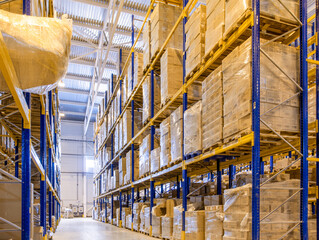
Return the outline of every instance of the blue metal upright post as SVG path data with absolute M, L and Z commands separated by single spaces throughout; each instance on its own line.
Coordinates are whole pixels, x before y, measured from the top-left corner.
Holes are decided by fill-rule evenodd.
M 131 202 L 131 206 L 133 210 L 134 204 L 134 165 L 134 143 L 132 143 L 131 146 L 131 181 L 132 183 L 131 190 L 132 197 Z M 131 114 L 132 118 L 131 129 L 131 134 L 133 139 L 134 135 L 134 101 L 132 98 L 131 105 Z M 131 68 L 132 73 L 132 77 L 131 82 L 132 87 L 131 89 L 133 93 L 134 85 L 134 48 L 132 54 L 132 60 L 131 58 L 132 64 L 132 70 Z M 132 34 L 131 36 L 132 48 L 134 44 L 134 15 L 132 15 Z M 133 230 L 133 225 L 134 215 L 132 211 L 132 217 L 131 230 Z
M 45 105 L 41 106 L 40 127 L 40 158 L 44 171 L 44 176 L 41 176 L 40 189 L 40 223 L 43 229 L 43 237 L 47 236 L 46 235 L 46 198 L 47 194 L 46 187 L 46 161 L 47 163 L 46 154 L 47 150 L 46 141 L 46 110 Z
M 183 138 L 182 151 L 183 155 L 182 170 L 183 191 L 182 193 L 183 195 L 183 199 L 182 225 L 181 240 L 185 240 L 185 214 L 187 210 L 187 201 L 188 187 L 187 169 L 185 159 L 186 161 L 185 154 L 184 144 L 184 140 Z M 185 27 L 187 20 L 187 16 L 184 16 L 183 21 L 183 84 L 187 83 L 186 82 L 186 32 Z M 183 93 L 183 116 L 185 115 L 184 114 L 187 109 L 187 92 L 186 89 Z M 185 8 L 188 2 L 188 0 L 183 0 L 183 8 Z M 183 137 L 184 135 L 184 116 L 183 118 Z
M 232 185 L 234 178 L 234 166 L 233 165 L 229 165 L 229 189 L 233 188 L 232 187 Z
M 30 15 L 31 13 L 31 1 L 29 0 L 23 0 L 23 14 L 26 15 Z
M 119 223 L 119 227 L 122 228 L 122 193 L 120 189 L 119 194 L 119 201 L 120 207 L 119 205 L 120 210 L 120 214 L 119 219 L 120 220 Z
M 273 171 L 273 162 L 274 164 L 273 160 L 273 156 L 270 156 L 270 173 L 274 172 Z
M 105 209 L 105 223 L 107 223 L 107 198 L 104 198 L 104 202 L 105 206 L 104 205 Z
M 217 195 L 222 195 L 222 175 L 220 167 L 220 161 L 221 160 L 217 159 Z
M 53 195 L 51 190 L 50 189 L 48 196 L 48 214 L 50 231 L 52 231 L 52 211 Z M 51 181 L 53 173 L 52 172 L 52 147 L 53 146 L 49 145 L 48 152 L 48 177 L 50 181 Z M 48 97 L 49 107 L 48 105 L 49 117 L 50 128 L 49 130 L 52 136 L 52 91 L 49 91 L 48 93 Z
M 19 140 L 16 140 L 15 143 L 15 177 L 18 178 L 19 178 L 19 160 L 18 162 L 19 158 Z
M 318 129 L 319 115 L 319 65 L 316 65 L 316 122 L 317 128 L 315 129 Z M 317 236 L 317 240 L 319 239 L 319 198 L 317 193 L 316 196 L 316 216 Z M 316 12 L 315 23 L 316 33 L 319 34 L 319 0 L 316 0 Z M 316 162 L 316 184 L 317 192 L 319 192 L 319 162 Z M 316 137 L 316 158 L 319 158 L 319 133 L 317 130 Z M 316 47 L 316 60 L 319 61 L 319 46 L 317 42 Z
M 300 173 L 301 183 L 300 206 L 300 212 L 301 230 L 300 228 L 301 239 L 308 239 L 308 163 L 307 159 L 308 155 L 308 68 L 306 59 L 308 54 L 307 31 L 307 0 L 300 0 L 300 20 L 302 24 L 300 31 L 300 83 L 303 90 L 300 96 L 300 128 L 301 132 L 300 136 L 301 138 L 301 147 L 300 149 L 302 154 L 300 167 L 301 165 Z
M 31 176 L 31 151 L 30 153 L 31 145 L 30 147 L 31 139 L 31 124 L 32 123 L 28 124 L 23 121 L 22 122 L 22 178 L 22 211 L 21 216 L 22 220 L 21 227 L 21 240 L 30 240 L 31 226 L 30 212 L 31 210 L 30 200 L 31 194 L 30 195 Z M 31 93 L 25 93 L 25 99 L 27 104 L 30 112 L 31 104 Z
M 154 182 L 155 183 L 153 178 L 151 178 L 150 185 L 150 227 L 149 232 L 151 237 L 152 235 L 152 209 L 154 205 L 155 191 L 155 186 Z
M 260 103 L 260 0 L 253 0 L 252 3 L 254 22 L 252 29 L 252 128 L 254 135 L 252 151 L 252 216 L 252 239 L 256 240 L 260 240 L 260 168 Z

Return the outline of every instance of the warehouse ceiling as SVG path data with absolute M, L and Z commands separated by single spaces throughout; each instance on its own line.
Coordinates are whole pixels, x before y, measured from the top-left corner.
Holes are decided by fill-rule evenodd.
M 65 14 L 73 20 L 73 30 L 70 60 L 66 76 L 59 84 L 59 89 L 60 109 L 63 114 L 63 119 L 68 120 L 84 121 L 86 126 L 91 121 L 95 121 L 95 117 L 98 107 L 106 90 L 106 85 L 112 74 L 117 74 L 119 53 L 119 48 L 130 49 L 131 44 L 132 22 L 132 14 L 134 18 L 135 33 L 137 34 L 140 29 L 150 3 L 150 1 L 144 0 L 75 0 L 54 0 L 54 6 L 57 18 L 61 18 Z M 140 50 L 143 46 L 141 41 L 135 47 Z

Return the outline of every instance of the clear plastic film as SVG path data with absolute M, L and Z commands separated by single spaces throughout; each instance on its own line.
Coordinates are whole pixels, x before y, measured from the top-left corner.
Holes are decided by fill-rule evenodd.
M 251 37 L 248 40 L 238 47 L 222 61 L 223 77 L 224 109 L 224 120 L 223 137 L 226 138 L 234 135 L 240 132 L 251 132 L 251 80 L 252 74 L 251 67 Z M 285 131 L 294 132 L 299 131 L 299 102 L 297 97 L 291 99 L 298 91 L 296 85 L 289 79 L 268 59 L 262 53 L 261 58 L 261 102 L 260 110 L 262 115 L 262 119 L 274 129 L 278 131 Z M 272 42 L 262 48 L 284 71 L 289 73 L 289 75 L 294 81 L 299 82 L 299 77 L 298 54 L 296 48 Z M 264 124 L 260 124 L 262 129 L 268 129 Z M 277 104 L 287 101 L 279 106 Z M 261 39 L 261 44 L 266 41 Z
M 71 20 L 65 19 L 61 20 L 54 18 L 35 17 L 11 13 L 6 11 L 0 10 L 0 29 L 17 75 L 18 81 L 21 89 L 34 93 L 42 94 L 56 87 L 59 80 L 63 78 L 67 70 L 69 58 L 72 32 L 72 24 Z M 0 76 L 0 90 L 5 92 L 9 90 L 2 74 Z
M 135 88 L 142 78 L 143 76 L 143 53 L 134 52 L 134 78 L 132 82 L 132 62 L 130 59 L 127 73 L 128 81 L 127 90 L 127 94 L 128 98 L 131 94 L 132 92 L 132 87 Z
M 170 117 L 167 117 L 160 125 L 160 131 L 161 135 L 160 144 L 161 148 L 160 157 L 160 167 L 164 167 L 168 165 L 170 162 L 171 157 L 170 154 L 171 152 L 170 147 L 171 143 L 170 124 Z
M 224 220 L 223 206 L 221 205 L 218 205 L 210 207 L 205 207 L 205 239 L 208 240 L 218 240 L 222 239 L 223 235 L 223 218 Z
M 183 110 L 182 106 L 180 106 L 171 114 L 170 118 L 170 122 L 171 126 L 170 125 L 171 135 L 171 162 L 174 162 L 182 159 L 182 149 L 183 129 Z
M 132 209 L 133 217 L 133 229 L 137 231 L 139 231 L 140 223 L 140 213 L 143 206 L 143 203 L 134 203 L 133 206 L 133 211 Z
M 141 146 L 140 144 L 139 153 L 139 175 L 140 177 L 144 175 L 145 174 L 149 173 L 150 169 L 150 135 L 147 135 L 143 140 Z
M 222 77 L 221 66 L 214 71 L 203 81 L 202 86 L 202 115 L 203 137 L 203 149 L 206 149 L 222 141 L 223 111 L 223 96 L 222 81 Z
M 205 239 L 205 211 L 201 210 L 203 211 L 186 211 L 185 216 L 185 229 L 186 239 L 203 240 Z
M 173 226 L 174 218 L 170 217 L 163 217 L 161 218 L 162 224 L 162 238 L 171 239 L 171 238 L 173 235 Z
M 202 105 L 201 101 L 199 101 L 195 104 L 184 113 L 184 140 L 185 154 L 189 154 L 198 152 L 202 150 L 202 126 L 201 115 Z
M 311 123 L 316 121 L 316 87 L 313 87 L 308 90 L 308 122 Z
M 162 3 L 157 3 L 151 15 L 151 57 L 153 57 L 156 53 L 162 46 L 176 22 L 182 11 L 183 10 L 179 7 L 174 6 Z M 171 38 L 167 45 L 167 48 L 171 47 L 172 48 L 183 49 L 183 27 L 181 21 Z
M 160 167 L 160 148 L 156 148 L 151 151 L 151 173 L 154 173 L 158 171 Z
M 186 50 L 187 54 L 186 63 L 186 75 L 188 75 L 202 60 L 204 56 L 205 52 L 205 42 L 206 20 L 206 5 L 200 4 L 197 8 L 192 14 L 189 18 L 187 22 L 185 27 L 186 35 Z
M 252 0 L 227 0 L 225 7 L 225 32 L 228 32 L 231 27 L 238 22 L 238 21 L 243 15 L 247 10 L 252 9 Z M 297 22 L 285 8 L 283 5 L 273 0 L 265 0 L 260 2 L 260 9 L 261 15 L 265 15 L 269 17 L 274 18 L 279 17 L 280 19 L 292 21 Z M 282 2 L 298 19 L 299 15 L 299 0 L 282 0 Z
M 181 205 L 174 207 L 174 217 L 173 234 L 173 238 L 176 239 L 180 240 L 181 239 L 182 223 L 182 212 L 183 210 L 182 205 Z
M 125 183 L 129 183 L 132 179 L 132 173 L 131 168 L 132 156 L 131 149 L 130 151 L 126 153 L 126 179 L 124 181 Z M 134 180 L 138 179 L 139 175 L 139 162 L 138 157 L 139 155 L 139 151 L 134 151 Z
M 126 221 L 125 225 L 127 229 L 131 229 L 132 219 L 132 214 L 130 214 L 126 216 Z

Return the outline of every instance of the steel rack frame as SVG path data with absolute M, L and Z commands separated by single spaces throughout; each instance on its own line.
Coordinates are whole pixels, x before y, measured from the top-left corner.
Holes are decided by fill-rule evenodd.
M 46 199 L 49 192 L 49 199 L 48 208 L 55 208 L 55 213 L 56 225 L 58 225 L 61 216 L 60 211 L 61 202 L 60 197 L 60 156 L 59 137 L 60 133 L 58 120 L 59 116 L 58 109 L 57 89 L 52 93 L 56 98 L 48 100 L 55 106 L 51 106 L 50 112 L 48 115 L 45 95 L 39 96 L 28 93 L 24 93 L 19 87 L 17 76 L 3 38 L 0 33 L 0 69 L 11 93 L 2 95 L 1 100 L 5 100 L 9 104 L 0 107 L 4 112 L 1 117 L 0 123 L 6 130 L 11 138 L 15 143 L 13 155 L 7 154 L 1 154 L 6 157 L 5 163 L 6 171 L 0 169 L 1 174 L 8 176 L 22 185 L 22 199 L 21 228 L 17 226 L 17 228 L 21 233 L 21 239 L 30 239 L 30 215 L 29 210 L 32 206 L 30 204 L 30 189 L 31 183 L 40 182 L 40 224 L 43 228 L 43 239 L 47 239 L 47 213 L 46 208 L 47 204 Z M 52 1 L 49 0 L 45 2 L 47 7 L 43 15 L 53 17 Z M 31 7 L 31 0 L 23 0 L 23 10 L 24 14 L 30 15 Z M 47 144 L 55 150 L 47 155 Z M 47 118 L 52 119 L 52 114 L 55 116 L 53 122 L 49 122 Z M 33 175 L 41 174 L 38 181 Z M 1 217 L 1 220 L 10 224 L 7 220 Z M 39 128 L 31 128 L 32 125 L 39 126 Z M 15 176 L 11 175 L 8 171 L 13 171 Z M 16 116 L 17 113 L 21 114 L 21 118 Z M 49 222 L 53 218 L 49 215 Z M 48 170 L 50 178 L 46 175 Z M 37 109 L 32 105 L 37 104 Z M 37 152 L 40 151 L 40 159 Z M 22 128 L 17 126 L 22 125 Z
M 134 179 L 134 170 L 132 170 L 133 182 L 103 194 L 99 193 L 96 199 L 106 198 L 118 194 L 122 197 L 122 192 L 131 192 L 131 203 L 133 208 L 135 188 L 144 189 L 150 188 L 151 209 L 153 205 L 155 186 L 168 182 L 182 179 L 183 195 L 183 212 L 182 239 L 185 239 L 185 215 L 189 184 L 189 175 L 193 176 L 210 173 L 213 181 L 213 172 L 217 172 L 217 183 L 221 185 L 221 174 L 224 169 L 229 168 L 229 178 L 232 179 L 235 173 L 234 165 L 251 162 L 250 166 L 252 171 L 253 179 L 252 189 L 253 193 L 252 206 L 252 239 L 260 239 L 260 191 L 261 187 L 260 180 L 260 175 L 263 171 L 261 159 L 268 156 L 293 150 L 300 154 L 301 172 L 300 201 L 301 205 L 300 220 L 296 226 L 300 225 L 302 239 L 308 239 L 307 218 L 308 190 L 308 145 L 314 145 L 313 138 L 308 142 L 308 124 L 307 101 L 308 93 L 302 89 L 308 89 L 307 50 L 308 43 L 307 36 L 307 8 L 305 0 L 300 0 L 300 19 L 295 18 L 299 24 L 282 23 L 277 29 L 280 33 L 270 41 L 281 39 L 285 44 L 289 44 L 300 36 L 300 105 L 301 110 L 300 125 L 300 138 L 290 141 L 271 129 L 282 144 L 278 146 L 273 146 L 269 149 L 265 149 L 261 140 L 260 129 L 260 121 L 267 126 L 265 122 L 260 119 L 260 53 L 264 54 L 260 47 L 260 30 L 267 20 L 270 25 L 275 21 L 264 18 L 260 13 L 260 0 L 253 0 L 253 9 L 238 27 L 217 49 L 206 56 L 203 63 L 193 75 L 186 78 L 184 69 L 184 78 L 183 87 L 179 89 L 169 102 L 164 105 L 155 115 L 152 111 L 151 120 L 136 134 L 132 128 L 132 138 L 99 172 L 95 177 L 95 181 L 100 177 L 102 173 L 116 162 L 127 149 L 131 148 L 134 167 L 134 142 L 146 129 L 151 129 L 151 137 L 156 119 L 160 119 L 165 110 L 169 108 L 179 96 L 183 94 L 183 112 L 187 110 L 187 89 L 196 81 L 204 79 L 208 74 L 218 66 L 220 61 L 244 40 L 252 36 L 252 54 L 253 58 L 252 81 L 252 102 L 253 106 L 252 117 L 252 133 L 239 138 L 230 144 L 221 146 L 191 159 L 186 159 L 184 154 L 183 161 L 168 168 L 137 180 Z M 152 88 L 154 77 L 154 70 L 158 61 L 163 53 L 166 46 L 178 25 L 182 20 L 184 28 L 188 14 L 195 6 L 196 0 L 183 1 L 183 11 L 159 52 L 155 56 L 145 71 L 142 79 L 133 90 L 107 136 L 98 151 L 106 145 L 116 126 L 126 110 L 131 106 L 132 112 L 132 121 L 134 121 L 134 99 L 146 78 L 150 75 Z M 132 47 L 128 59 L 132 56 L 132 75 L 134 75 L 134 47 L 137 41 L 133 44 L 135 35 L 132 35 Z M 153 0 L 137 37 L 138 38 L 153 7 Z M 184 68 L 186 59 L 185 48 L 185 30 L 184 33 L 184 45 L 183 64 Z M 242 147 L 250 147 L 249 153 L 241 151 Z M 105 117 L 110 107 L 110 101 L 103 115 Z M 152 235 L 152 220 L 150 220 L 150 235 Z M 102 122 L 100 122 L 95 133 L 97 135 Z M 152 89 L 150 98 L 154 98 L 154 93 Z M 123 69 L 125 69 L 129 60 L 127 60 Z M 153 99 L 150 107 L 154 108 Z M 114 91 L 111 100 L 115 97 Z M 121 73 L 120 80 L 124 78 Z M 120 85 L 119 80 L 116 88 Z M 239 159 L 237 155 L 241 152 Z M 134 33 L 134 26 L 131 27 Z M 316 40 L 312 38 L 310 42 Z M 282 4 L 280 0 L 278 4 Z M 285 36 L 289 33 L 289 37 Z

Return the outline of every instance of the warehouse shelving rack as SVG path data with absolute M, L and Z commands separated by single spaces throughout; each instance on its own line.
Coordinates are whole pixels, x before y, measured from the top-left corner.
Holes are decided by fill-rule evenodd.
M 112 149 L 111 160 L 98 172 L 94 179 L 95 182 L 101 181 L 101 174 L 108 168 L 113 169 L 119 158 L 131 148 L 132 154 L 132 161 L 131 166 L 134 166 L 134 143 L 141 134 L 150 129 L 151 133 L 151 151 L 154 146 L 154 136 L 156 120 L 161 119 L 162 115 L 175 101 L 179 96 L 183 95 L 183 112 L 187 110 L 187 88 L 196 81 L 202 80 L 220 65 L 221 60 L 243 41 L 252 36 L 252 54 L 253 58 L 252 73 L 252 101 L 253 105 L 252 118 L 252 132 L 238 139 L 230 144 L 226 144 L 190 159 L 183 158 L 182 162 L 140 179 L 134 179 L 134 168 L 132 167 L 132 182 L 103 194 L 99 194 L 95 199 L 95 203 L 109 202 L 107 198 L 111 197 L 111 216 L 114 217 L 113 208 L 114 195 L 118 195 L 120 203 L 120 219 L 122 210 L 122 193 L 126 192 L 125 196 L 127 200 L 130 191 L 132 208 L 134 203 L 136 187 L 138 188 L 137 195 L 141 189 L 150 189 L 150 208 L 152 210 L 155 193 L 155 186 L 168 182 L 176 182 L 179 190 L 179 181 L 182 180 L 183 196 L 183 206 L 182 239 L 185 239 L 185 213 L 187 209 L 187 198 L 189 190 L 189 177 L 208 173 L 217 172 L 216 176 L 219 195 L 221 191 L 221 180 L 222 170 L 228 168 L 231 180 L 234 173 L 233 166 L 244 163 L 251 163 L 251 167 L 253 179 L 252 188 L 253 193 L 252 202 L 252 239 L 260 239 L 260 190 L 262 186 L 260 183 L 261 159 L 270 156 L 270 162 L 272 166 L 272 156 L 279 153 L 287 153 L 293 150 L 299 156 L 301 177 L 300 196 L 300 221 L 289 231 L 292 231 L 300 225 L 301 239 L 308 239 L 308 229 L 307 225 L 308 217 L 308 160 L 318 161 L 319 157 L 318 152 L 316 158 L 308 158 L 308 146 L 318 145 L 318 141 L 313 138 L 308 139 L 308 118 L 307 103 L 308 93 L 302 89 L 308 89 L 307 46 L 317 42 L 316 36 L 307 40 L 307 1 L 300 0 L 300 14 L 299 19 L 289 12 L 295 19 L 298 24 L 293 24 L 285 22 L 277 22 L 260 14 L 260 0 L 252 0 L 252 9 L 237 29 L 212 52 L 207 55 L 201 65 L 190 77 L 186 78 L 185 73 L 185 28 L 184 32 L 184 56 L 183 60 L 184 70 L 184 84 L 176 93 L 158 112 L 154 115 L 154 72 L 168 42 L 178 25 L 182 20 L 184 29 L 189 14 L 196 4 L 196 0 L 183 1 L 183 11 L 159 52 L 154 57 L 146 70 L 142 79 L 134 89 L 129 97 L 106 138 L 97 151 L 97 156 L 103 147 L 109 144 L 113 147 L 113 131 L 126 110 L 132 108 L 132 120 L 134 124 L 134 100 L 143 83 L 150 74 L 151 80 L 151 120 L 136 134 L 132 126 L 132 139 L 115 156 Z M 287 141 L 284 136 L 270 129 L 274 133 L 276 141 L 282 144 L 265 148 L 260 135 L 260 46 L 260 35 L 265 33 L 260 31 L 267 24 L 278 32 L 271 41 L 283 40 L 285 44 L 290 44 L 300 36 L 300 88 L 300 136 L 293 141 Z M 132 26 L 132 49 L 124 66 L 124 70 L 128 66 L 128 61 L 132 61 L 132 75 L 134 75 L 134 48 L 152 9 L 155 1 L 152 1 L 140 31 L 134 43 L 134 26 Z M 113 91 L 102 118 L 101 122 L 97 123 L 96 136 L 115 96 L 115 91 Z M 319 102 L 317 93 L 317 121 L 309 125 L 318 128 L 318 118 Z M 123 77 L 122 73 L 114 90 L 120 88 Z M 150 235 L 152 235 L 152 217 L 150 217 Z M 316 20 L 318 24 L 318 2 Z M 318 84 L 316 80 L 316 86 L 318 92 Z M 283 3 L 278 0 L 278 5 Z M 319 59 L 317 48 L 316 55 Z M 308 74 L 314 74 L 313 70 Z M 319 166 L 317 162 L 317 174 Z M 213 159 L 213 163 L 208 161 Z M 317 186 L 319 181 L 317 176 Z M 316 74 L 318 69 L 317 65 Z
M 15 182 L 21 184 L 22 194 L 22 198 L 21 227 L 3 218 L 0 219 L 9 225 L 14 228 L 8 230 L 4 229 L 0 232 L 17 231 L 21 231 L 21 239 L 29 240 L 31 232 L 30 214 L 31 204 L 31 182 L 34 185 L 35 191 L 40 197 L 40 225 L 43 229 L 43 239 L 48 239 L 47 230 L 54 231 L 60 220 L 61 214 L 60 183 L 61 179 L 60 175 L 60 146 L 59 139 L 60 133 L 58 93 L 57 89 L 52 90 L 46 95 L 37 95 L 22 91 L 19 87 L 17 76 L 1 33 L 0 38 L 0 69 L 10 91 L 1 95 L 1 118 L 0 123 L 6 130 L 8 134 L 7 138 L 12 139 L 15 143 L 14 153 L 6 153 L 1 150 L 1 155 L 6 158 L 1 165 L 0 171 L 2 175 L 6 176 L 8 183 Z M 44 16 L 53 17 L 53 5 L 51 0 L 47 0 L 41 11 Z M 23 3 L 23 13 L 29 15 L 31 11 L 31 0 L 25 0 Z M 51 222 L 54 215 L 56 222 Z M 38 188 L 41 193 L 37 193 Z M 48 224 L 50 229 L 46 229 Z

